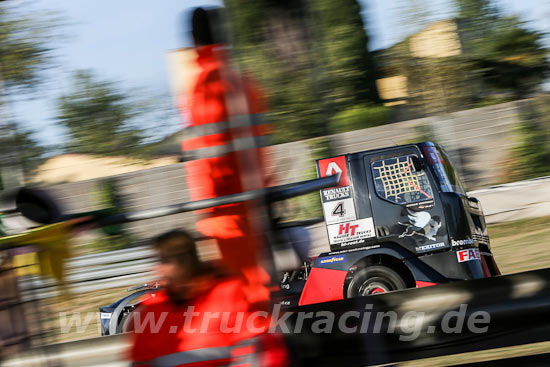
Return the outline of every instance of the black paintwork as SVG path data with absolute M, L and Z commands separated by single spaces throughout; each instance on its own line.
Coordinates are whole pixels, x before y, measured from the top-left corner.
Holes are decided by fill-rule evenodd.
M 347 271 L 356 263 L 367 256 L 383 254 L 391 256 L 403 262 L 412 273 L 416 281 L 441 283 L 453 280 L 465 280 L 485 277 L 481 260 L 458 262 L 456 250 L 477 248 L 487 256 L 491 256 L 485 220 L 477 199 L 453 192 L 443 192 L 433 167 L 423 152 L 423 147 L 437 147 L 433 142 L 421 143 L 360 152 L 346 155 L 347 169 L 357 216 L 357 219 L 373 217 L 377 237 L 366 239 L 362 244 L 332 244 L 330 253 L 322 254 L 312 262 L 312 266 Z M 429 203 L 423 207 L 413 206 L 408 208 L 404 205 L 395 204 L 380 197 L 375 191 L 374 180 L 370 165 L 373 161 L 410 154 L 418 156 L 431 186 L 433 197 L 433 205 Z M 428 212 L 435 223 L 440 222 L 440 226 L 432 240 L 421 235 L 403 235 L 410 232 L 403 223 L 408 223 L 410 214 L 422 211 Z M 334 256 L 344 256 L 344 260 L 338 259 L 330 263 L 320 263 Z

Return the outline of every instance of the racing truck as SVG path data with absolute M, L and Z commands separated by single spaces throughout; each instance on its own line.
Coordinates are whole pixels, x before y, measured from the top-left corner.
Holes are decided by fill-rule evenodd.
M 338 185 L 320 191 L 330 251 L 309 260 L 302 269 L 285 274 L 281 281 L 282 304 L 290 306 L 304 305 L 387 292 L 407 288 L 429 286 L 453 281 L 474 279 L 499 275 L 499 270 L 491 252 L 486 223 L 479 200 L 468 196 L 456 170 L 443 148 L 431 141 L 359 152 L 316 160 L 318 177 L 339 175 Z
M 423 142 L 347 154 L 316 160 L 317 172 L 320 179 L 332 178 L 330 187 L 323 186 L 320 193 L 330 251 L 306 260 L 300 268 L 282 273 L 278 291 L 273 293 L 274 302 L 290 307 L 338 300 L 351 297 L 368 296 L 408 288 L 431 286 L 436 284 L 495 276 L 500 272 L 491 252 L 487 228 L 480 202 L 467 194 L 456 170 L 443 148 L 433 142 Z M 122 332 L 125 318 L 139 305 L 143 297 L 155 293 L 158 286 L 154 283 L 128 289 L 138 291 L 109 305 L 100 308 L 103 335 Z M 286 230 L 291 224 L 278 225 L 275 220 L 271 228 L 276 232 Z M 306 181 L 289 190 L 307 192 L 299 187 L 310 185 Z

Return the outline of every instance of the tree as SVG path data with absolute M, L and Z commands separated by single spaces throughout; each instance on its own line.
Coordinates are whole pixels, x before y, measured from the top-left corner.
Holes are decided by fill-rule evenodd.
M 521 117 L 521 122 L 517 131 L 519 139 L 518 143 L 512 150 L 511 158 L 508 162 L 507 173 L 507 178 L 511 180 L 522 180 L 539 177 L 547 176 L 550 171 L 550 96 L 544 96 L 531 101 L 523 108 L 524 112 Z
M 460 55 L 460 44 L 456 31 L 456 24 L 453 20 L 433 21 L 438 14 L 434 14 L 426 0 L 403 0 L 397 2 L 399 13 L 399 22 L 409 35 L 404 40 L 385 50 L 380 51 L 378 56 L 381 66 L 380 71 L 387 77 L 402 77 L 406 80 L 407 104 L 407 111 L 410 116 L 430 116 L 439 115 L 466 108 L 469 102 L 468 93 L 471 86 L 467 78 L 468 63 Z
M 402 75 L 407 78 L 408 106 L 419 115 L 438 115 L 511 98 L 523 98 L 538 87 L 548 74 L 547 50 L 541 45 L 542 35 L 529 29 L 514 17 L 505 18 L 490 0 L 455 0 L 458 18 L 429 24 L 430 15 L 422 10 L 428 8 L 424 0 L 401 1 L 403 12 L 401 18 L 403 23 L 414 24 L 417 29 L 423 26 L 428 30 L 440 28 L 445 35 L 440 42 L 446 42 L 454 38 L 454 34 L 458 34 L 456 51 L 444 55 L 416 55 L 411 47 L 415 38 L 427 37 L 418 33 L 382 52 L 383 72 L 388 76 Z
M 516 99 L 523 98 L 537 89 L 549 74 L 549 64 L 547 58 L 547 50 L 542 45 L 542 35 L 537 32 L 522 28 L 520 24 L 514 24 L 487 38 L 487 45 L 475 63 L 483 79 L 487 85 L 498 91 L 511 91 Z
M 11 130 L 16 132 L 12 140 L 19 149 L 18 153 L 23 165 L 23 170 L 25 174 L 29 174 L 43 162 L 43 155 L 47 152 L 47 148 L 39 144 L 37 140 L 33 137 L 33 133 L 27 130 L 18 129 L 15 125 Z
M 368 49 L 368 35 L 365 30 L 360 7 L 356 0 L 329 1 L 325 0 L 310 0 L 309 4 L 312 12 L 312 16 L 319 25 L 311 31 L 318 34 L 315 45 L 316 49 L 321 51 L 321 62 L 325 63 L 325 69 L 329 75 L 327 97 L 335 101 L 341 101 L 344 106 L 349 108 L 357 104 L 374 103 L 379 103 L 380 99 L 376 85 L 376 68 L 373 56 Z
M 495 23 L 501 16 L 498 8 L 493 5 L 491 0 L 455 0 L 456 7 L 458 11 L 457 15 L 459 19 L 468 20 L 470 26 L 475 26 L 481 32 L 493 28 Z
M 145 137 L 143 130 L 135 126 L 135 121 L 143 113 L 138 102 L 133 101 L 129 93 L 122 92 L 114 83 L 99 80 L 87 71 L 79 71 L 74 74 L 74 83 L 72 91 L 60 97 L 58 101 L 58 114 L 57 119 L 60 124 L 67 128 L 70 140 L 66 148 L 68 152 L 73 152 L 106 155 L 140 155 L 142 151 L 142 144 Z
M 304 139 L 323 134 L 326 130 L 326 119 L 323 115 L 318 91 L 315 87 L 314 69 L 309 51 L 310 46 L 304 22 L 303 9 L 300 2 L 263 0 L 252 1 L 240 0 L 227 0 L 226 4 L 231 24 L 236 59 L 246 72 L 250 72 L 263 88 L 269 102 L 268 118 L 276 127 L 275 143 Z
M 276 124 L 277 142 L 304 139 L 329 134 L 328 123 L 333 115 L 343 109 L 350 108 L 358 104 L 379 103 L 374 80 L 375 67 L 366 46 L 368 39 L 364 29 L 359 7 L 355 0 L 346 0 L 344 4 L 327 0 L 304 0 L 300 1 L 284 0 L 259 0 L 255 1 L 239 0 L 228 0 L 226 3 L 232 24 L 233 38 L 239 62 L 257 78 L 267 91 L 271 109 L 268 117 Z
M 0 155 L 6 162 L 0 176 L 0 189 L 21 185 L 22 182 L 17 182 L 25 177 L 18 177 L 19 175 L 28 176 L 42 163 L 44 154 L 46 153 L 47 149 L 39 144 L 32 136 L 32 132 L 20 129 L 16 123 L 4 123 L 0 132 L 1 137 L 0 142 Z M 14 177 L 6 177 L 8 176 L 16 176 Z
M 2 2 L 0 5 L 0 80 L 3 84 L 4 90 L 0 91 L 4 94 L 8 93 L 8 89 L 21 88 L 29 89 L 34 87 L 42 80 L 41 71 L 48 66 L 48 60 L 51 49 L 48 45 L 49 27 L 31 18 L 25 18 L 15 14 L 7 7 L 10 2 Z
M 455 0 L 458 11 L 461 37 L 465 54 L 472 62 L 472 68 L 471 73 L 483 81 L 486 95 L 492 91 L 499 92 L 511 92 L 515 98 L 524 98 L 527 94 L 536 90 L 548 75 L 548 50 L 543 45 L 543 35 L 539 32 L 528 29 L 525 23 L 521 22 L 517 17 L 504 17 L 491 0 Z
M 1 2 L 0 8 L 0 138 L 4 152 L 1 154 L 0 163 L 2 174 L 2 183 L 6 186 L 21 185 L 23 180 L 22 173 L 28 174 L 40 162 L 45 150 L 32 137 L 31 133 L 22 129 L 15 124 L 12 117 L 7 111 L 7 96 L 14 92 L 27 92 L 33 90 L 43 79 L 42 71 L 50 66 L 49 61 L 50 49 L 49 45 L 50 31 L 55 21 L 49 22 L 39 22 L 34 19 L 17 14 L 11 2 Z

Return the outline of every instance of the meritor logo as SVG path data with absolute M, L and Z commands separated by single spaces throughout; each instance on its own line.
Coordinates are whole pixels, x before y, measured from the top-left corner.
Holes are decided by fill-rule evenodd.
M 356 228 L 360 226 L 358 225 L 350 225 L 350 223 L 345 223 L 347 224 L 341 224 L 339 227 L 339 235 L 346 234 L 355 235 Z M 351 234 L 350 232 L 351 229 Z

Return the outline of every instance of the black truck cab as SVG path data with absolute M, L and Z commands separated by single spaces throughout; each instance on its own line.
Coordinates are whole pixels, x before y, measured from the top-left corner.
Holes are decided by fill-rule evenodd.
M 296 293 L 296 286 L 283 282 L 280 289 L 294 290 L 284 302 L 288 305 L 302 305 L 385 292 L 406 288 L 427 286 L 452 281 L 482 278 L 500 274 L 491 252 L 486 225 L 479 201 L 468 196 L 455 169 L 441 145 L 425 142 L 355 153 L 317 160 L 318 176 L 340 175 L 338 186 L 320 191 L 330 251 L 312 259 L 300 283 L 304 287 Z

